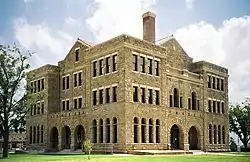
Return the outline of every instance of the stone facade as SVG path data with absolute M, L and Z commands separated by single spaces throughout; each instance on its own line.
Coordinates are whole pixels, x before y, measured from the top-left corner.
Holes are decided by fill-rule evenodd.
M 110 149 L 115 152 L 127 152 L 138 149 L 182 149 L 186 150 L 193 149 L 198 149 L 206 151 L 229 151 L 228 95 L 228 69 L 205 61 L 194 62 L 185 52 L 173 36 L 167 38 L 159 42 L 154 43 L 127 35 L 121 35 L 105 42 L 95 45 L 91 45 L 79 39 L 75 43 L 63 61 L 59 61 L 58 66 L 46 65 L 29 72 L 27 83 L 33 95 L 45 94 L 37 101 L 32 104 L 27 120 L 27 149 L 47 150 L 49 151 L 67 149 L 75 150 L 80 148 L 79 141 L 89 139 L 95 144 L 94 150 L 104 151 Z

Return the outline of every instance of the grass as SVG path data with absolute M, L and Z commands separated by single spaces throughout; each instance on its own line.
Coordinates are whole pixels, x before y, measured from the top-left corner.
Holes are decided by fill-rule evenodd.
M 167 156 L 134 156 L 111 155 L 93 155 L 91 156 L 91 160 L 88 160 L 86 155 L 33 155 L 27 154 L 19 155 L 11 154 L 9 159 L 0 159 L 0 162 L 54 162 L 219 162 L 248 162 L 250 161 L 250 157 L 248 156 L 236 156 L 208 155 L 187 155 Z

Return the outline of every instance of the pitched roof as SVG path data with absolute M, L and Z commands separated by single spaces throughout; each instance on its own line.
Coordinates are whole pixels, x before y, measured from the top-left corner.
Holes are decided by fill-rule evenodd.
M 161 45 L 173 39 L 175 39 L 174 35 L 173 34 L 171 35 L 160 39 L 155 42 L 157 45 Z
M 76 40 L 78 41 L 86 46 L 90 47 L 95 46 L 95 44 L 91 42 L 85 41 L 79 38 Z

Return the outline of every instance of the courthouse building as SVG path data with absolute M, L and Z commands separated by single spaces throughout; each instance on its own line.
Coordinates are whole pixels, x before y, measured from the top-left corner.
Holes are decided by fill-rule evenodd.
M 36 102 L 32 102 L 27 120 L 27 148 L 31 150 L 40 150 L 55 151 L 67 149 L 73 151 L 81 148 L 81 142 L 86 139 L 90 139 L 94 144 L 94 150 L 104 150 L 111 147 L 114 152 L 128 152 L 134 150 L 166 150 L 170 149 L 216 151 L 229 151 L 228 91 L 228 69 L 205 61 L 194 62 L 172 35 L 155 42 L 155 14 L 151 12 L 143 13 L 143 40 L 124 34 L 98 44 L 94 44 L 78 39 L 66 55 L 64 59 L 58 62 L 58 65 L 45 65 L 29 72 L 27 83 L 31 94 L 39 96 Z

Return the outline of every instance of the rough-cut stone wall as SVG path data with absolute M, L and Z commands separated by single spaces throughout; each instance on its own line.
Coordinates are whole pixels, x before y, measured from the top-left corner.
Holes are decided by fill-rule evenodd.
M 110 40 L 92 47 L 88 47 L 77 41 L 63 61 L 60 61 L 58 67 L 52 66 L 45 66 L 45 68 L 40 68 L 31 72 L 37 77 L 45 76 L 46 89 L 45 106 L 46 114 L 34 116 L 28 118 L 27 123 L 27 129 L 31 125 L 44 125 L 44 144 L 38 145 L 37 144 L 27 145 L 31 149 L 50 149 L 51 128 L 56 127 L 58 130 L 58 148 L 62 150 L 62 129 L 67 125 L 70 129 L 71 143 L 70 148 L 74 150 L 75 142 L 75 132 L 77 125 L 82 125 L 85 133 L 85 139 L 93 139 L 92 121 L 95 119 L 99 125 L 100 118 L 104 120 L 104 142 L 106 137 L 105 130 L 106 119 L 109 118 L 112 124 L 113 117 L 116 117 L 118 121 L 118 143 L 113 145 L 116 152 L 127 152 L 136 149 L 169 149 L 171 146 L 171 127 L 176 124 L 179 128 L 180 134 L 180 148 L 188 151 L 189 145 L 189 141 L 188 137 L 189 131 L 192 126 L 196 128 L 198 136 L 198 148 L 207 151 L 224 151 L 228 150 L 229 143 L 228 120 L 228 88 L 227 69 L 205 62 L 192 63 L 192 58 L 189 57 L 180 46 L 175 39 L 165 43 L 161 46 L 126 35 L 121 35 Z M 151 76 L 132 71 L 132 53 L 134 52 L 155 58 L 160 60 L 160 64 L 159 68 L 160 76 Z M 147 132 L 149 119 L 153 119 L 154 127 L 154 143 L 134 143 L 134 136 L 133 125 L 134 117 L 138 117 L 140 128 L 141 119 L 145 118 L 147 122 Z M 133 103 L 133 84 L 160 89 L 160 105 L 141 103 Z M 118 66 L 117 72 L 111 73 L 107 75 L 92 77 L 93 68 L 92 61 L 113 54 L 117 54 Z M 93 106 L 92 99 L 92 90 L 113 85 L 117 85 L 117 102 Z M 226 129 L 226 144 L 209 144 L 208 133 L 208 124 L 224 125 Z M 207 88 L 207 73 L 216 75 L 224 78 L 225 84 L 225 92 L 213 90 Z M 207 102 L 208 98 L 215 98 L 225 101 L 225 114 L 209 113 Z M 179 94 L 183 100 L 183 108 L 178 108 L 170 107 L 169 95 L 173 95 L 174 88 L 178 88 Z M 191 92 L 196 92 L 199 103 L 199 110 L 188 110 L 188 98 L 191 98 Z M 74 87 L 73 82 L 73 73 L 82 71 L 82 85 L 78 87 Z M 70 75 L 70 90 L 62 90 L 62 77 L 66 75 Z M 155 134 L 155 127 L 156 119 L 160 119 L 160 144 L 156 143 Z M 83 101 L 81 109 L 73 109 L 73 98 L 81 96 Z M 70 111 L 62 111 L 62 100 L 70 98 Z M 80 58 L 78 62 L 75 62 L 75 49 L 80 47 Z M 104 149 L 103 144 L 96 143 L 94 148 Z M 99 140 L 99 127 L 97 127 L 97 140 Z M 28 142 L 29 140 L 29 131 L 27 131 Z M 146 134 L 147 140 L 150 135 Z M 111 130 L 111 140 L 113 135 Z M 57 72 L 59 67 L 60 73 Z

